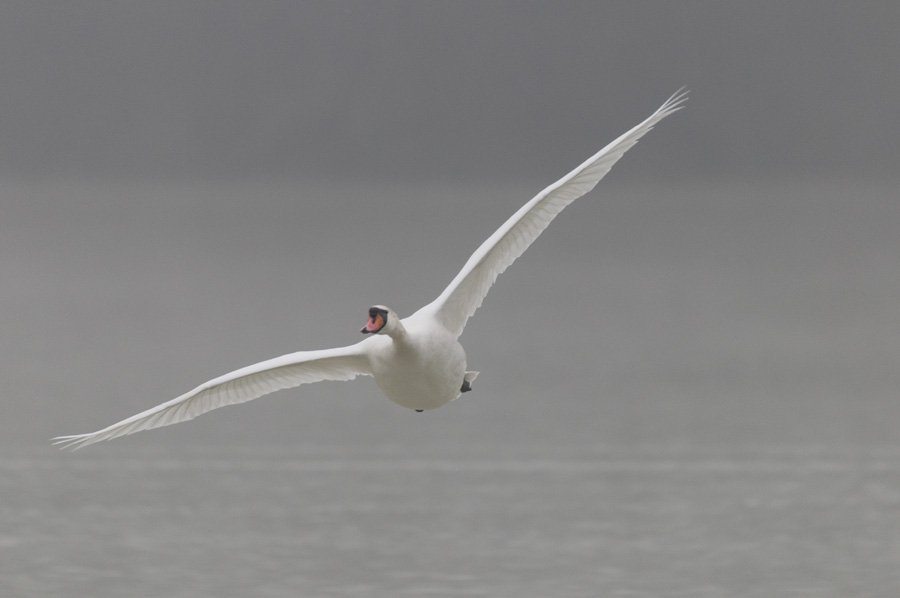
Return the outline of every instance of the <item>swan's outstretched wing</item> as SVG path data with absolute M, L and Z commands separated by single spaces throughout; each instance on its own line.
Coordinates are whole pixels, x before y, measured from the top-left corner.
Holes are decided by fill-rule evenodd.
M 517 259 L 548 225 L 555 216 L 574 200 L 591 190 L 613 166 L 617 160 L 659 121 L 679 109 L 687 98 L 685 90 L 679 90 L 648 118 L 608 145 L 564 177 L 544 190 L 521 208 L 477 249 L 459 273 L 437 299 L 419 311 L 433 314 L 450 331 L 456 335 L 461 334 L 467 320 L 478 308 L 498 275 Z
M 221 407 L 245 402 L 276 391 L 309 383 L 327 380 L 350 380 L 359 375 L 373 375 L 364 348 L 368 340 L 351 346 L 325 350 L 296 352 L 245 367 L 211 380 L 176 398 L 93 433 L 54 438 L 56 444 L 71 448 L 78 448 L 97 442 L 189 420 L 211 410 Z

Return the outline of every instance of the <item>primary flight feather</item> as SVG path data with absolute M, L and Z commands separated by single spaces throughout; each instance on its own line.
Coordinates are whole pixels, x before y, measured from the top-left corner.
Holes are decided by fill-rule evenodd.
M 369 308 L 368 321 L 360 332 L 370 336 L 357 344 L 334 349 L 296 352 L 248 366 L 211 380 L 176 398 L 93 433 L 56 437 L 54 444 L 77 448 L 101 441 L 189 420 L 213 409 L 245 402 L 275 391 L 324 380 L 350 380 L 359 375 L 373 376 L 377 385 L 389 399 L 403 406 L 420 411 L 435 409 L 455 399 L 470 389 L 477 372 L 467 371 L 465 353 L 458 340 L 469 317 L 476 311 L 499 274 L 515 261 L 567 205 L 593 188 L 628 149 L 665 117 L 682 108 L 687 95 L 680 90 L 645 120 L 609 144 L 561 179 L 542 191 L 514 214 L 474 252 L 462 269 L 437 299 L 406 318 L 400 319 L 391 309 L 380 305 Z

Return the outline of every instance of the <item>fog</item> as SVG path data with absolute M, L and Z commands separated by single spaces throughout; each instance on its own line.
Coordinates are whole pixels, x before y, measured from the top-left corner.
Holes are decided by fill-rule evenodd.
M 900 176 L 899 4 L 895 2 L 405 2 L 45 1 L 0 2 L 0 534 L 0 593 L 4 596 L 555 596 L 889 596 L 898 594 L 900 478 Z M 477 246 L 528 199 L 647 116 L 683 85 L 691 89 L 686 107 L 655 126 L 593 191 L 567 208 L 498 281 L 462 335 L 470 369 L 481 371 L 472 392 L 437 410 L 419 414 L 387 401 L 370 379 L 308 385 L 70 454 L 50 447 L 50 437 L 94 431 L 179 395 L 216 376 L 280 354 L 356 343 L 370 304 L 385 304 L 405 316 L 438 296 Z
M 524 442 L 548 425 L 570 440 L 656 438 L 674 442 L 721 441 L 739 430 L 745 439 L 895 442 L 897 377 L 898 215 L 897 197 L 898 11 L 896 3 L 641 3 L 414 2 L 240 3 L 5 2 L 0 11 L 0 264 L 3 274 L 3 443 L 42 446 L 49 436 L 93 430 L 181 393 L 214 376 L 281 353 L 353 343 L 367 306 L 382 302 L 407 315 L 439 294 L 476 246 L 527 199 L 646 116 L 683 84 L 692 89 L 687 108 L 664 121 L 621 161 L 595 191 L 568 209 L 497 285 L 463 336 L 471 368 L 483 371 L 475 393 L 413 425 L 367 381 L 302 388 L 158 433 L 178 444 L 233 437 L 249 443 L 378 441 L 403 431 L 418 438 L 478 436 L 496 428 Z
M 552 178 L 641 118 L 683 84 L 693 89 L 690 108 L 657 137 L 639 164 L 623 163 L 620 168 L 646 178 L 702 179 L 711 176 L 891 176 L 895 173 L 898 84 L 893 62 L 900 52 L 896 31 L 900 10 L 894 2 L 676 2 L 347 2 L 12 2 L 0 5 L 0 171 L 3 175 L 144 176 L 265 176 L 294 174 L 390 181 L 418 178 L 443 180 Z

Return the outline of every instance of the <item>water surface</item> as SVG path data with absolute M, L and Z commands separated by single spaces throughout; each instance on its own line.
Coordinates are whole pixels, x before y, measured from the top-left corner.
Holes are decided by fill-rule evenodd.
M 744 447 L 730 450 L 648 446 L 626 451 L 613 447 L 543 457 L 525 452 L 479 458 L 472 455 L 405 457 L 389 449 L 324 455 L 318 450 L 205 451 L 132 453 L 128 456 L 31 454 L 0 460 L 0 589 L 5 597 L 90 596 L 98 597 L 153 596 L 578 596 L 805 596 L 828 597 L 896 595 L 900 588 L 900 450 L 798 447 Z

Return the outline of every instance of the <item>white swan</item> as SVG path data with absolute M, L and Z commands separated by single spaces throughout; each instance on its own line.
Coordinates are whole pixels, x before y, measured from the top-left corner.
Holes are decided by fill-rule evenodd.
M 54 444 L 75 448 L 141 431 L 186 421 L 216 408 L 245 402 L 278 390 L 324 380 L 350 380 L 359 375 L 373 376 L 377 385 L 390 400 L 417 411 L 435 409 L 455 399 L 470 389 L 477 372 L 467 371 L 465 353 L 458 340 L 468 319 L 478 308 L 498 275 L 523 253 L 563 208 L 592 189 L 620 157 L 658 122 L 679 109 L 687 98 L 686 91 L 679 90 L 648 118 L 612 142 L 564 177 L 544 190 L 521 208 L 479 247 L 439 297 L 407 318 L 401 319 L 389 308 L 377 305 L 369 309 L 368 320 L 361 332 L 371 336 L 354 345 L 326 350 L 296 352 L 242 368 L 209 381 L 176 398 L 93 433 L 56 437 Z

